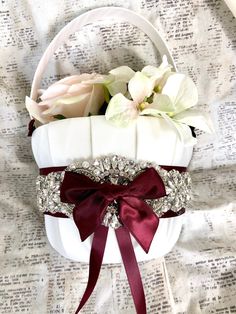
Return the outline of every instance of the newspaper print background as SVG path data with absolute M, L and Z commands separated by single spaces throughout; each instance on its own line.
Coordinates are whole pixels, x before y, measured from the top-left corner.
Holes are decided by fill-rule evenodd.
M 185 219 L 185 223 L 179 240 L 173 251 L 160 260 L 154 260 L 140 264 L 147 300 L 147 314 L 189 314 L 208 313 L 215 314 L 236 313 L 236 168 L 236 53 L 236 20 L 222 0 L 167 0 L 109 1 L 81 0 L 67 1 L 52 0 L 26 1 L 9 0 L 0 3 L 0 139 L 0 313 L 31 313 L 35 314 L 74 313 L 86 285 L 88 270 L 88 265 L 70 261 L 60 256 L 50 247 L 45 234 L 43 218 L 36 210 L 34 182 L 37 172 L 30 148 L 30 139 L 26 137 L 29 117 L 24 107 L 25 95 L 29 95 L 31 83 L 36 66 L 44 50 L 59 30 L 71 20 L 83 12 L 99 6 L 115 5 L 130 8 L 148 18 L 158 29 L 167 42 L 180 71 L 189 74 L 197 84 L 200 96 L 199 107 L 210 113 L 215 126 L 215 135 L 198 134 L 198 141 L 190 167 L 194 185 L 194 199 Z M 160 60 L 148 38 L 136 28 L 124 23 L 91 24 L 71 37 L 70 41 L 56 52 L 43 81 L 44 86 L 64 75 L 81 71 L 97 71 L 104 72 L 115 66 L 126 64 L 137 70 L 146 64 L 157 64 Z M 135 313 L 123 266 L 103 266 L 96 289 L 81 313 L 92 314 L 131 314 Z

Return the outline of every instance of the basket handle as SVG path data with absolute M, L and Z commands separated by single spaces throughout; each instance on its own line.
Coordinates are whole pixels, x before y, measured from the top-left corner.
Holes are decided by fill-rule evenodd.
M 128 22 L 132 24 L 142 30 L 151 40 L 156 48 L 160 52 L 161 56 L 166 55 L 168 59 L 168 61 L 173 67 L 176 71 L 176 66 L 165 42 L 161 36 L 151 23 L 146 19 L 140 15 L 128 9 L 119 7 L 103 7 L 101 8 L 93 9 L 81 15 L 74 19 L 69 23 L 56 35 L 47 48 L 44 53 L 38 65 L 33 79 L 30 97 L 35 102 L 38 96 L 38 91 L 43 74 L 51 57 L 56 50 L 65 42 L 66 42 L 70 35 L 74 33 L 79 29 L 88 24 L 95 21 L 104 20 L 109 20 L 111 19 Z

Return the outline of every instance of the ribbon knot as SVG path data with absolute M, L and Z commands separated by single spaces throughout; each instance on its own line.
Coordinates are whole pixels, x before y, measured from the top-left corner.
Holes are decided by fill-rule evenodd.
M 121 198 L 126 196 L 127 194 L 127 190 L 126 186 L 122 185 L 108 184 L 102 184 L 102 186 L 100 190 L 104 198 L 110 203 L 111 203 L 115 200 L 117 200 L 117 201 Z

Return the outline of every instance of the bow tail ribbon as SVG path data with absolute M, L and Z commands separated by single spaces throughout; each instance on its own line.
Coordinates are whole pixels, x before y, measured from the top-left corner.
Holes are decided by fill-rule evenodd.
M 87 301 L 92 293 L 95 287 L 97 280 L 98 279 L 101 267 L 107 239 L 108 232 L 108 228 L 102 225 L 94 232 L 94 234 L 90 255 L 89 272 L 89 276 L 87 286 L 79 305 L 75 313 L 76 314 L 80 312 L 80 311 Z
M 145 296 L 140 273 L 137 261 L 135 255 L 129 232 L 125 227 L 119 227 L 115 231 L 122 258 L 125 268 L 131 292 L 134 302 L 137 314 L 146 314 L 146 307 Z M 102 225 L 94 232 L 94 235 L 90 254 L 89 275 L 87 286 L 79 305 L 75 313 L 78 314 L 85 304 L 94 290 L 100 271 L 104 254 L 107 238 L 108 232 L 108 228 Z
M 146 304 L 144 291 L 140 273 L 138 265 L 133 247 L 131 240 L 129 231 L 125 227 L 121 227 L 115 230 L 115 231 L 122 258 L 125 268 L 131 292 L 134 302 L 137 314 L 146 314 Z

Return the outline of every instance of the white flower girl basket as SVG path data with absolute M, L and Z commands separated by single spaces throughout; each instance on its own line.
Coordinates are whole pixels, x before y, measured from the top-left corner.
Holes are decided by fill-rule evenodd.
M 132 124 L 124 128 L 118 128 L 107 121 L 104 116 L 91 116 L 85 117 L 70 118 L 49 123 L 39 127 L 32 133 L 32 147 L 34 156 L 39 168 L 65 167 L 81 160 L 80 168 L 94 170 L 92 163 L 108 163 L 107 170 L 117 167 L 122 173 L 123 162 L 130 167 L 127 171 L 132 171 L 133 161 L 142 162 L 150 162 L 151 164 L 177 167 L 187 167 L 191 159 L 193 149 L 191 145 L 186 146 L 181 140 L 175 128 L 161 117 L 153 117 L 141 116 Z M 105 20 L 109 19 L 129 22 L 142 30 L 152 41 L 161 56 L 166 55 L 170 64 L 176 69 L 173 60 L 165 43 L 155 28 L 145 19 L 132 11 L 122 8 L 107 7 L 92 10 L 76 18 L 64 27 L 51 42 L 39 63 L 34 77 L 30 96 L 32 100 L 37 101 L 39 85 L 50 58 L 58 47 L 67 41 L 69 36 L 92 21 Z M 55 250 L 65 257 L 79 262 L 89 262 L 93 237 L 93 233 L 82 242 L 80 234 L 72 216 L 67 219 L 46 214 L 44 217 L 47 236 L 50 243 Z M 180 235 L 184 214 L 159 219 L 159 225 L 153 239 L 148 253 L 147 254 L 132 235 L 131 239 L 137 261 L 142 261 L 160 257 L 168 253 L 174 246 Z M 122 259 L 114 228 L 110 227 L 109 229 L 102 263 L 121 263 Z M 188 126 L 184 124 L 185 132 L 192 136 L 191 130 Z M 44 212 L 50 211 L 47 207 Z M 105 162 L 103 158 L 108 158 Z M 131 165 L 128 163 L 132 160 Z

